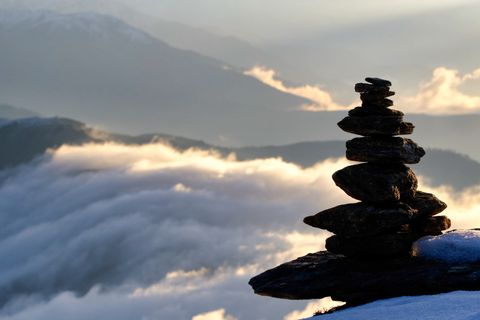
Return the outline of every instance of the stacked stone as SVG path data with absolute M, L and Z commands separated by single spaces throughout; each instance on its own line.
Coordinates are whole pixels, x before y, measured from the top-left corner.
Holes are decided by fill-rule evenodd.
M 337 206 L 304 219 L 305 224 L 327 230 L 335 234 L 326 240 L 326 249 L 331 252 L 351 257 L 376 258 L 404 256 L 411 254 L 412 243 L 424 235 L 437 235 L 450 228 L 451 222 L 446 216 L 435 216 L 446 208 L 446 204 L 438 199 L 434 195 L 417 190 L 417 178 L 407 164 L 417 164 L 426 152 L 413 141 L 399 136 L 413 133 L 414 124 L 402 121 L 404 114 L 400 111 L 392 109 L 393 101 L 387 98 L 396 94 L 390 90 L 391 81 L 376 78 L 365 78 L 366 83 L 355 84 L 355 91 L 359 93 L 363 105 L 349 111 L 349 115 L 337 124 L 344 131 L 362 136 L 348 141 L 346 155 L 347 159 L 364 163 L 349 166 L 334 173 L 333 180 L 346 194 L 362 202 Z

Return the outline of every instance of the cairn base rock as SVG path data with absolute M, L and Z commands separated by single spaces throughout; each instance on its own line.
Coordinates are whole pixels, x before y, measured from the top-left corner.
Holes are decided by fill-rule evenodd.
M 480 290 L 480 263 L 449 264 L 442 262 L 429 261 L 416 257 L 403 257 L 372 262 L 352 259 L 325 251 L 312 253 L 267 271 L 251 279 L 249 283 L 257 295 L 296 300 L 330 297 L 334 300 L 347 302 L 347 306 L 354 306 L 392 297 L 405 296 L 430 295 L 460 290 Z

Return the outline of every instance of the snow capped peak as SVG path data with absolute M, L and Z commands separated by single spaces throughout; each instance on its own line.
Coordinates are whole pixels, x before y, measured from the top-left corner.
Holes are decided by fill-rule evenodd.
M 83 12 L 66 14 L 48 10 L 25 10 L 7 9 L 5 10 L 0 10 L 0 28 L 9 29 L 24 26 L 35 28 L 43 26 L 47 27 L 52 30 L 81 30 L 90 34 L 104 38 L 108 38 L 115 34 L 119 34 L 128 38 L 128 40 L 146 43 L 149 43 L 154 39 L 145 32 L 129 25 L 121 20 L 111 16 L 90 12 Z

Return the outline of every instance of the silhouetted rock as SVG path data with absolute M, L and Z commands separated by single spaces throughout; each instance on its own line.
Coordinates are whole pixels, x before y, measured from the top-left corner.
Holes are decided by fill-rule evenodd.
M 347 132 L 364 136 L 385 135 L 389 136 L 400 135 L 404 135 L 413 133 L 414 127 L 413 123 L 403 122 L 403 117 L 395 116 L 347 116 L 337 124 L 341 129 Z
M 347 159 L 362 162 L 385 163 L 402 163 L 413 164 L 418 163 L 425 154 L 424 149 L 418 146 L 416 143 L 409 139 L 398 137 L 365 137 L 361 138 L 356 138 L 346 142 L 347 149 L 346 154 Z
M 380 234 L 390 231 L 397 231 L 401 226 L 410 222 L 415 215 L 416 211 L 406 205 L 396 206 L 376 206 L 363 203 L 357 203 L 342 205 L 329 209 L 323 211 L 315 215 L 304 218 L 304 222 L 313 227 L 324 229 L 343 237 L 351 237 L 368 236 Z
M 335 184 L 352 197 L 362 201 L 376 203 L 392 202 L 413 198 L 417 187 L 417 179 L 413 171 L 406 166 L 401 164 L 388 166 L 369 163 L 365 163 L 346 167 L 334 173 L 333 178 Z
M 369 77 L 365 78 L 365 81 L 374 85 L 375 86 L 389 87 L 393 84 L 388 80 L 387 80 L 375 77 Z
M 366 93 L 362 93 L 360 97 L 362 102 L 362 106 L 369 106 L 382 108 L 387 108 L 391 106 L 394 104 L 392 100 L 371 95 L 372 94 Z
M 451 221 L 448 217 L 444 216 L 433 216 L 435 217 L 430 217 L 418 220 L 410 224 L 413 233 L 417 233 L 422 235 L 438 235 L 442 234 L 442 231 L 449 229 L 451 226 Z
M 364 116 L 376 116 L 397 117 L 403 117 L 404 113 L 398 110 L 393 109 L 389 108 L 383 108 L 369 107 L 363 106 L 361 107 L 357 107 L 353 109 L 348 112 L 349 116 L 355 116 L 359 117 Z
M 374 86 L 373 84 L 367 83 L 356 83 L 354 87 L 355 92 L 361 93 L 366 92 L 378 93 L 385 92 L 389 92 L 390 90 L 390 88 L 386 86 Z
M 460 263 L 456 265 L 442 262 L 428 261 L 420 258 L 407 256 L 390 259 L 372 261 L 353 259 L 337 254 L 323 251 L 307 255 L 267 271 L 251 279 L 249 283 L 257 294 L 279 298 L 292 299 L 319 299 L 330 296 L 334 300 L 347 302 L 346 307 L 367 303 L 380 299 L 402 296 L 428 295 L 460 290 L 480 290 L 480 278 L 478 274 L 480 263 Z
M 440 200 L 432 194 L 420 191 L 416 191 L 415 197 L 410 199 L 406 199 L 406 203 L 418 211 L 418 217 L 428 217 L 433 216 L 442 212 L 447 208 L 447 204 Z
M 406 232 L 399 232 L 397 233 L 392 233 L 363 237 L 349 238 L 335 235 L 327 239 L 325 247 L 330 252 L 360 259 L 376 259 L 387 258 L 410 255 L 411 251 L 412 243 L 421 237 L 412 233 Z

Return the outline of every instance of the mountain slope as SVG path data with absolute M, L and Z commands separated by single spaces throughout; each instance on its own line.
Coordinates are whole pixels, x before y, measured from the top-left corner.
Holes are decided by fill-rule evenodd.
M 136 8 L 117 1 L 105 0 L 0 0 L 0 8 L 35 9 L 51 10 L 66 13 L 74 13 L 90 11 L 115 16 L 138 28 L 145 30 L 157 38 L 176 48 L 195 51 L 201 54 L 221 60 L 237 67 L 250 68 L 257 64 L 267 65 L 276 59 L 274 56 L 242 39 L 236 37 L 216 34 L 203 29 L 190 26 L 182 23 L 171 21 L 141 13 Z
M 282 114 L 286 121 L 291 110 L 309 101 L 280 92 L 238 72 L 226 68 L 222 62 L 191 52 L 178 50 L 115 18 L 92 13 L 62 14 L 46 11 L 6 11 L 0 12 L 0 44 L 2 51 L 0 58 L 0 96 L 12 103 L 29 107 L 34 106 L 36 111 L 49 115 L 67 116 L 106 127 L 112 130 L 134 133 L 162 130 L 183 135 L 197 136 L 214 141 L 220 141 L 221 137 L 235 141 L 253 140 L 253 136 L 258 137 L 273 113 Z M 245 130 L 245 126 L 251 126 L 251 131 Z

